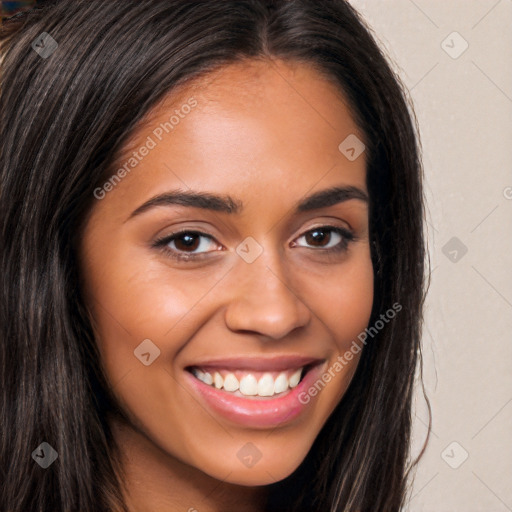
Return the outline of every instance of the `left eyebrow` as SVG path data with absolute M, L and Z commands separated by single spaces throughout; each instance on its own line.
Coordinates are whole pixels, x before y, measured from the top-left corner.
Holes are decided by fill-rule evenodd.
M 369 201 L 368 195 L 364 191 L 357 187 L 353 186 L 349 186 L 345 187 L 335 187 L 320 191 L 309 196 L 299 202 L 296 208 L 296 213 L 304 212 L 313 210 L 332 206 L 352 199 L 356 199 L 368 203 Z
M 243 203 L 239 200 L 237 200 L 228 195 L 218 195 L 206 192 L 201 192 L 189 190 L 185 191 L 177 190 L 161 194 L 151 198 L 132 212 L 125 222 L 132 218 L 141 214 L 152 208 L 159 206 L 165 206 L 178 205 L 192 207 L 233 214 L 238 214 L 242 212 L 243 208 Z M 328 207 L 350 200 L 354 199 L 369 203 L 368 195 L 361 189 L 354 186 L 339 186 L 323 190 L 312 194 L 301 200 L 295 207 L 295 213 L 300 213 Z

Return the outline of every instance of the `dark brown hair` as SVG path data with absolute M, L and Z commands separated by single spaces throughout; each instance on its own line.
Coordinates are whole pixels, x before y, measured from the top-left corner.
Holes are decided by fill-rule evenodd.
M 81 293 L 76 247 L 83 223 L 95 202 L 93 190 L 103 184 L 112 163 L 146 113 L 176 87 L 227 64 L 246 59 L 279 58 L 313 65 L 343 92 L 366 139 L 367 185 L 370 197 L 370 240 L 375 279 L 375 296 L 370 326 L 397 302 L 403 309 L 367 343 L 348 391 L 323 428 L 305 460 L 289 478 L 270 485 L 267 511 L 292 512 L 333 511 L 394 512 L 405 505 L 409 473 L 418 460 L 408 466 L 412 422 L 411 411 L 415 372 L 421 365 L 422 308 L 426 291 L 422 171 L 416 125 L 404 90 L 358 13 L 344 0 L 54 0 L 5 24 L 0 40 L 3 57 L 0 80 L 0 512 L 98 512 L 123 509 L 118 454 L 105 414 L 114 408 Z M 54 464 L 44 471 L 34 462 L 30 453 L 45 440 L 60 454 Z M 45 31 L 59 44 L 52 55 L 43 59 L 30 44 Z

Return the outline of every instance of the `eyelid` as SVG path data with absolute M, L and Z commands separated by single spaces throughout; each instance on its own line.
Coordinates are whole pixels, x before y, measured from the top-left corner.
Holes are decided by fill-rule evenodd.
M 308 229 L 300 235 L 293 240 L 299 239 L 316 230 L 323 230 L 339 234 L 343 238 L 349 239 L 351 240 L 355 239 L 355 235 L 352 230 L 340 226 L 336 226 L 332 225 L 323 224 Z
M 354 232 L 348 228 L 325 223 L 313 226 L 305 230 L 293 240 L 295 246 L 302 247 L 317 252 L 327 254 L 346 251 L 348 244 L 358 239 Z M 214 236 L 194 228 L 184 228 L 179 230 L 158 238 L 152 243 L 152 247 L 160 249 L 167 253 L 172 257 L 179 260 L 190 261 L 196 260 L 207 256 L 208 254 L 216 252 L 216 250 L 197 253 L 180 252 L 173 249 L 167 248 L 168 244 L 174 240 L 182 234 L 191 234 L 206 238 L 220 245 L 217 241 Z M 337 233 L 342 237 L 342 241 L 335 246 L 328 249 L 302 246 L 295 243 L 296 239 L 301 238 L 314 231 L 319 229 L 323 229 L 327 231 Z
M 200 253 L 188 253 L 183 251 L 181 252 L 168 248 L 168 244 L 183 234 L 191 234 L 206 238 L 218 244 L 214 236 L 194 228 L 183 228 L 158 238 L 150 245 L 155 248 L 161 249 L 177 259 L 188 260 L 196 259 L 215 251 L 208 251 Z

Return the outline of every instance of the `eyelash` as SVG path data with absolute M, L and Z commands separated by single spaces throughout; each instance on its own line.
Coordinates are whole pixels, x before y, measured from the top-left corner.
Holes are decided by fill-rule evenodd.
M 152 243 L 152 247 L 161 250 L 167 255 L 176 260 L 185 261 L 197 260 L 207 255 L 210 251 L 196 254 L 192 253 L 180 252 L 169 248 L 168 244 L 181 236 L 185 234 L 194 235 L 198 235 L 209 239 L 213 241 L 214 239 L 212 236 L 202 232 L 188 229 L 185 229 L 157 239 Z M 318 249 L 328 256 L 344 253 L 348 248 L 349 244 L 357 239 L 353 232 L 337 226 L 326 225 L 313 228 L 307 231 L 302 235 L 299 238 L 316 231 L 322 231 L 333 232 L 341 236 L 342 240 L 334 247 L 326 249 Z

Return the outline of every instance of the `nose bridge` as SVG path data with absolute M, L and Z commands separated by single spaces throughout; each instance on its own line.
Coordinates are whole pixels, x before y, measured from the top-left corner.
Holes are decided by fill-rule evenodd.
M 296 328 L 308 324 L 310 317 L 310 311 L 300 296 L 300 290 L 295 290 L 288 273 L 278 255 L 266 248 L 255 260 L 249 263 L 241 257 L 234 272 L 232 273 L 230 285 L 232 289 L 231 299 L 227 305 L 225 318 L 227 326 L 234 331 L 252 331 L 270 338 L 278 339 L 283 337 Z

